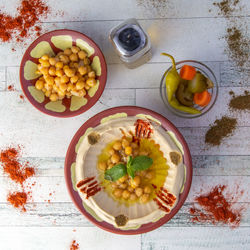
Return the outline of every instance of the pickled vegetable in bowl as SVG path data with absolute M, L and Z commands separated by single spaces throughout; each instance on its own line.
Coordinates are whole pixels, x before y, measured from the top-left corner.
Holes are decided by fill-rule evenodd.
M 161 82 L 161 96 L 164 102 L 169 109 L 174 113 L 180 116 L 190 118 L 197 117 L 207 112 L 212 107 L 215 102 L 217 95 L 218 88 L 216 79 L 213 73 L 207 66 L 202 63 L 195 61 L 184 61 L 176 63 L 174 59 L 171 55 L 165 53 L 161 53 L 171 58 L 173 65 L 165 72 Z

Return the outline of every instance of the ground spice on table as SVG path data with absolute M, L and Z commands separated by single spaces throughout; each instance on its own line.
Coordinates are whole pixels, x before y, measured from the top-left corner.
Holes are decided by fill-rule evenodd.
M 26 0 L 22 0 L 21 4 L 17 9 L 18 14 L 14 17 L 0 12 L 0 39 L 4 42 L 10 41 L 11 39 L 15 37 L 17 42 L 21 41 L 25 38 L 29 36 L 29 31 L 34 30 L 38 36 L 40 35 L 41 27 L 37 25 L 41 18 L 42 17 L 46 17 L 49 11 L 49 7 L 41 0 L 36 0 L 30 1 Z
M 26 208 L 24 206 L 27 202 L 27 193 L 25 192 L 13 192 L 15 193 L 10 193 L 7 198 L 8 202 L 12 204 L 15 208 L 21 208 L 22 211 L 26 212 Z
M 21 151 L 21 147 L 19 146 L 17 147 L 11 147 L 0 151 L 0 163 L 3 169 L 3 172 L 9 176 L 12 180 L 21 185 L 21 187 L 22 191 L 13 192 L 8 194 L 7 201 L 15 207 L 21 209 L 21 211 L 25 212 L 26 210 L 24 206 L 27 202 L 28 198 L 32 198 L 31 190 L 30 192 L 31 186 L 25 181 L 29 178 L 35 175 L 35 170 L 33 166 L 30 166 L 30 163 L 27 161 L 22 163 L 19 159 Z M 32 187 L 34 184 L 33 182 Z M 29 191 L 26 190 L 29 189 Z
M 245 95 L 241 95 L 237 96 L 233 95 L 232 99 L 230 100 L 229 107 L 234 110 L 250 110 L 250 95 L 247 90 L 246 92 L 245 90 Z
M 213 188 L 209 193 L 205 195 L 201 195 L 195 198 L 195 200 L 200 208 L 194 205 L 189 211 L 192 216 L 193 216 L 191 220 L 193 223 L 202 222 L 207 223 L 205 222 L 210 222 L 214 224 L 220 223 L 227 224 L 233 228 L 238 227 L 240 223 L 241 218 L 242 208 L 234 209 L 232 207 L 232 201 L 236 198 L 231 194 L 230 198 L 226 199 L 223 193 L 226 187 L 225 185 L 218 185 Z M 242 190 L 238 196 L 243 194 Z
M 70 250 L 78 250 L 79 248 L 79 244 L 74 240 L 73 240 L 70 247 Z
M 218 7 L 220 11 L 221 14 L 225 16 L 229 16 L 230 15 L 234 12 L 235 8 L 239 2 L 239 0 L 224 0 L 220 2 L 214 2 L 213 5 Z
M 224 138 L 227 137 L 232 134 L 232 133 L 235 129 L 237 124 L 237 120 L 235 118 L 231 118 L 226 116 L 224 116 L 220 119 L 217 119 L 214 123 L 214 124 L 210 126 L 209 130 L 206 132 L 205 139 L 205 143 L 209 144 L 213 146 L 219 146 Z

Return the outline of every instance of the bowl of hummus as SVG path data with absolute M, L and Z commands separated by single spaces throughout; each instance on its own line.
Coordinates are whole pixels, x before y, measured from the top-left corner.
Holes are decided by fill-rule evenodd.
M 117 234 L 139 234 L 151 231 L 166 223 L 176 214 L 183 204 L 189 192 L 192 179 L 192 165 L 191 156 L 187 145 L 183 137 L 174 125 L 164 117 L 153 111 L 143 108 L 131 106 L 124 106 L 106 110 L 96 115 L 83 124 L 72 139 L 68 149 L 65 161 L 65 175 L 67 187 L 73 201 L 79 210 L 93 223 L 103 229 Z

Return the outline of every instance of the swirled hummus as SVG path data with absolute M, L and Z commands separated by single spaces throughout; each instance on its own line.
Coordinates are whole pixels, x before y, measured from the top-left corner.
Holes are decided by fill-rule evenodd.
M 179 143 L 174 139 L 173 132 L 164 130 L 158 122 L 150 121 L 153 132 L 149 138 L 159 145 L 168 166 L 165 179 L 161 188 L 164 192 L 166 190 L 170 195 L 175 198 L 173 204 L 169 205 L 164 204 L 165 209 L 159 206 L 161 194 L 157 196 L 157 199 L 151 200 L 146 204 L 134 203 L 130 205 L 118 202 L 111 197 L 102 187 L 100 180 L 100 172 L 97 167 L 98 158 L 106 144 L 121 137 L 121 129 L 126 133 L 130 133 L 135 130 L 135 123 L 139 117 L 117 117 L 111 120 L 106 119 L 105 122 L 88 131 L 81 139 L 80 146 L 78 143 L 76 162 L 74 166 L 74 178 L 73 183 L 83 201 L 83 205 L 88 212 L 99 221 L 104 221 L 123 230 L 133 229 L 137 229 L 143 224 L 157 221 L 172 210 L 178 202 L 178 198 L 184 184 L 185 176 L 185 167 L 183 163 L 183 151 Z M 88 196 L 83 190 L 82 186 L 77 187 L 77 184 L 91 177 L 96 181 L 92 183 L 99 182 L 101 188 L 94 195 Z M 93 139 L 92 135 L 96 135 Z

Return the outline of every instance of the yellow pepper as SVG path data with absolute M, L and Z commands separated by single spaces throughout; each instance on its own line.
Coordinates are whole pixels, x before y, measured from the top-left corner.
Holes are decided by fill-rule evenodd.
M 171 98 L 173 99 L 169 102 L 172 107 L 181 111 L 186 112 L 192 114 L 198 114 L 202 112 L 194 108 L 186 106 L 180 104 L 178 100 L 174 97 Z
M 169 104 L 174 108 L 178 110 L 192 114 L 197 114 L 201 113 L 200 111 L 194 108 L 185 106 L 179 103 L 179 102 L 174 96 L 181 81 L 181 79 L 176 69 L 176 64 L 174 59 L 170 54 L 164 53 L 160 53 L 163 55 L 167 56 L 171 59 L 173 66 L 172 64 L 172 69 L 167 73 L 166 78 L 166 88 L 168 100 Z
M 166 78 L 166 88 L 168 100 L 170 102 L 177 89 L 181 79 L 176 69 L 176 66 L 174 58 L 169 54 L 163 53 L 161 53 L 161 54 L 169 57 L 172 61 L 172 69 L 167 73 Z

